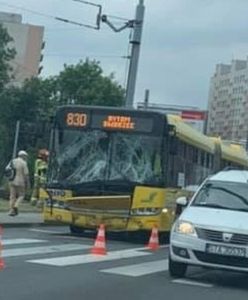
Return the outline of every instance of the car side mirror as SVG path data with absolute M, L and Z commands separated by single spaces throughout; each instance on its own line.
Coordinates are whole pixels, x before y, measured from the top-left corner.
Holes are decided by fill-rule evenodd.
M 188 202 L 186 197 L 183 196 L 176 199 L 176 204 L 182 206 L 187 206 Z
M 179 217 L 180 215 L 183 211 L 186 206 L 187 206 L 188 202 L 186 197 L 185 196 L 181 196 L 183 197 L 180 197 L 176 199 L 176 203 L 175 218 Z

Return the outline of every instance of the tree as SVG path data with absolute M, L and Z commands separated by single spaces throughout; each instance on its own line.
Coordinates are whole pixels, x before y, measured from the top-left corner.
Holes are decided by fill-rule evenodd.
M 75 65 L 65 65 L 63 71 L 58 75 L 57 80 L 57 92 L 60 96 L 60 104 L 66 104 L 71 103 L 89 105 L 114 106 L 122 106 L 124 102 L 124 90 L 114 79 L 114 75 L 112 74 L 109 76 L 104 76 L 102 68 L 100 66 L 99 62 L 94 61 L 90 61 L 86 58 L 85 62 L 81 61 Z
M 113 73 L 109 76 L 104 76 L 103 71 L 98 62 L 86 60 L 75 65 L 65 66 L 64 70 L 58 75 L 46 79 L 34 78 L 25 81 L 21 87 L 13 86 L 3 87 L 0 97 L 0 172 L 11 157 L 14 140 L 16 122 L 20 120 L 20 132 L 18 145 L 22 148 L 28 151 L 31 157 L 35 156 L 39 148 L 48 147 L 51 122 L 51 118 L 54 114 L 57 106 L 71 103 L 88 105 L 119 106 L 123 104 L 124 96 L 124 90 L 114 79 Z
M 0 24 L 0 91 L 2 91 L 5 84 L 9 81 L 11 77 L 10 73 L 12 69 L 9 63 L 15 56 L 16 52 L 14 48 L 13 47 L 9 47 L 9 43 L 13 41 L 13 40 L 9 35 L 6 29 Z
M 8 83 L 11 77 L 11 71 L 12 69 L 10 65 L 10 61 L 14 58 L 16 53 L 14 48 L 8 45 L 13 39 L 9 35 L 6 29 L 0 24 L 0 99 L 4 98 L 3 97 L 4 90 L 6 83 Z M 4 106 L 1 105 L 0 116 L 0 171 L 2 170 L 6 162 L 6 153 L 8 150 L 8 146 L 10 139 L 10 134 L 9 129 L 6 125 L 1 117 L 5 117 L 4 116 L 5 111 Z M 2 100 L 0 104 L 3 104 Z

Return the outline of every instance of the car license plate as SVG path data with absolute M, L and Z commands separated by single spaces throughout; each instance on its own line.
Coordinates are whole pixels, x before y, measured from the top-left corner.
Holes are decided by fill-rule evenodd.
M 206 246 L 206 252 L 208 253 L 222 255 L 231 256 L 242 257 L 246 257 L 246 249 L 244 248 L 234 247 L 222 245 L 208 244 Z

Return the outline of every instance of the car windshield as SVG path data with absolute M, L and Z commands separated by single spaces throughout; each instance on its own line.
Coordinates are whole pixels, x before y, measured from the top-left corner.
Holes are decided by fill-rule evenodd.
M 210 181 L 204 185 L 196 196 L 191 205 L 192 206 L 202 206 L 210 208 L 216 208 L 233 210 L 244 211 L 248 211 L 248 184 L 243 183 L 231 182 L 212 182 Z
M 162 177 L 161 158 L 160 154 L 162 142 L 162 138 L 145 135 L 132 135 L 124 133 L 115 132 L 109 133 L 99 130 L 82 131 L 74 130 L 64 130 L 60 132 L 56 129 L 54 137 L 54 147 L 50 163 L 49 181 L 55 183 L 60 183 L 66 185 L 75 185 L 89 183 L 99 181 L 111 181 L 132 182 L 155 185 L 162 181 Z

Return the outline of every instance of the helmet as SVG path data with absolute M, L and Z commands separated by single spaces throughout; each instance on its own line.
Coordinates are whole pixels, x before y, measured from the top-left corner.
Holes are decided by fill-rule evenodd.
M 21 149 L 18 153 L 18 157 L 27 157 L 28 155 L 26 151 L 22 150 Z
M 40 158 L 47 159 L 49 155 L 49 151 L 45 149 L 40 149 L 38 152 L 38 157 Z

